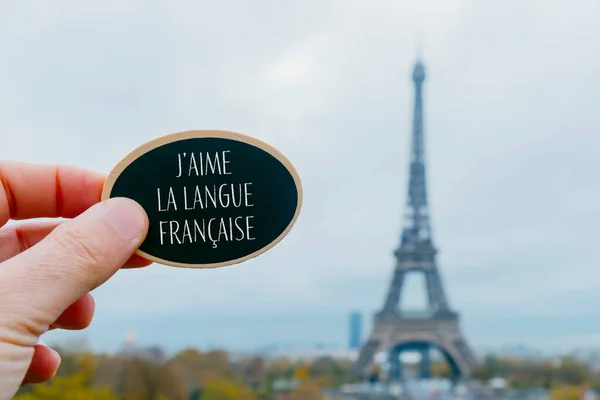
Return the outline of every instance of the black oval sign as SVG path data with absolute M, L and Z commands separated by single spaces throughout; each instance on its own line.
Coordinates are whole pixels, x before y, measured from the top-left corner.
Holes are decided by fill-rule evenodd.
M 288 233 L 298 217 L 302 201 L 302 190 L 299 176 L 289 160 L 274 148 L 254 138 L 228 131 L 187 131 L 159 138 L 140 146 L 119 163 L 108 176 L 101 198 L 124 197 L 133 199 L 145 209 L 149 218 L 149 233 L 137 252 L 142 257 L 163 264 L 180 267 L 212 268 L 241 262 L 254 257 L 270 249 Z

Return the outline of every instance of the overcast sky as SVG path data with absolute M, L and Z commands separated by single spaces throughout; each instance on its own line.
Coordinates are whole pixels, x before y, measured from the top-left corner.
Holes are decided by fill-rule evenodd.
M 304 187 L 304 206 L 294 230 L 272 250 L 246 263 L 213 270 L 190 270 L 154 265 L 146 269 L 123 271 L 96 292 L 97 319 L 85 334 L 97 349 L 116 348 L 129 330 L 144 344 L 160 343 L 169 348 L 214 345 L 249 349 L 269 343 L 327 343 L 346 346 L 348 311 L 364 311 L 368 335 L 371 316 L 382 305 L 393 267 L 392 252 L 398 243 L 406 190 L 413 89 L 410 78 L 419 36 L 426 69 L 425 102 L 426 152 L 434 239 L 441 252 L 438 260 L 451 306 L 461 313 L 463 331 L 475 348 L 520 343 L 546 349 L 600 345 L 600 177 L 600 51 L 600 3 L 594 0 L 485 1 L 320 0 L 188 1 L 112 0 L 92 1 L 61 0 L 50 2 L 6 1 L 0 8 L 0 106 L 1 158 L 35 162 L 72 164 L 108 173 L 117 162 L 140 144 L 162 135 L 190 129 L 226 129 L 254 136 L 279 148 L 298 168 Z M 421 303 L 420 279 L 411 279 L 407 303 Z

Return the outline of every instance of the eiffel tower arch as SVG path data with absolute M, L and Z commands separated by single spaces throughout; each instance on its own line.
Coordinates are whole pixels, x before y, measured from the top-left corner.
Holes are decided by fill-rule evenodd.
M 373 329 L 361 349 L 355 367 L 359 375 L 365 376 L 377 353 L 382 351 L 388 353 L 389 363 L 388 380 L 397 380 L 401 378 L 402 370 L 399 355 L 404 351 L 418 351 L 421 355 L 420 376 L 424 378 L 431 376 L 429 361 L 430 350 L 437 349 L 448 362 L 454 380 L 470 377 L 478 361 L 461 331 L 458 313 L 452 310 L 446 296 L 436 259 L 437 251 L 433 243 L 430 226 L 427 194 L 424 143 L 423 114 L 423 84 L 425 80 L 425 67 L 420 60 L 414 66 L 412 78 L 415 90 L 412 137 L 409 171 L 409 180 L 403 227 L 399 246 L 394 253 L 396 263 L 383 307 L 375 314 Z M 425 278 L 428 307 L 426 314 L 415 315 L 400 308 L 403 287 L 407 273 L 420 272 Z

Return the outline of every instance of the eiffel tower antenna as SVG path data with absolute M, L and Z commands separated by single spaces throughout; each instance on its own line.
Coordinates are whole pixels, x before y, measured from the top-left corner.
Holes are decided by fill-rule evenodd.
M 395 252 L 395 266 L 382 309 L 375 315 L 373 329 L 361 350 L 355 366 L 358 373 L 362 376 L 374 359 L 375 354 L 380 351 L 388 352 L 390 369 L 388 375 L 388 380 L 401 380 L 402 371 L 399 356 L 402 351 L 417 351 L 421 353 L 421 378 L 431 378 L 429 355 L 430 349 L 436 349 L 444 355 L 451 369 L 454 380 L 470 377 L 477 362 L 475 356 L 460 330 L 458 314 L 451 309 L 444 290 L 436 259 L 437 250 L 434 246 L 431 232 L 426 179 L 424 111 L 423 106 L 423 93 L 426 71 L 423 61 L 419 58 L 414 65 L 412 73 L 412 80 L 414 87 L 414 98 L 409 166 L 409 178 L 403 225 L 398 247 Z M 428 303 L 428 312 L 419 316 L 400 309 L 402 289 L 406 274 L 416 272 L 423 274 L 425 278 Z
M 423 50 L 422 33 L 422 29 L 418 28 L 415 35 L 415 43 L 416 43 L 415 47 L 416 59 L 418 60 L 422 60 L 423 58 Z

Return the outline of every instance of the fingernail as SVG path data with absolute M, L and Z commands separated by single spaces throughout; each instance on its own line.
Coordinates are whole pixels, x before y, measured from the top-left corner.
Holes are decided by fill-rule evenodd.
M 131 241 L 141 236 L 144 232 L 146 228 L 146 215 L 142 208 L 137 203 L 132 200 L 124 198 L 113 198 L 106 201 L 103 207 L 102 215 L 106 222 L 125 240 Z

